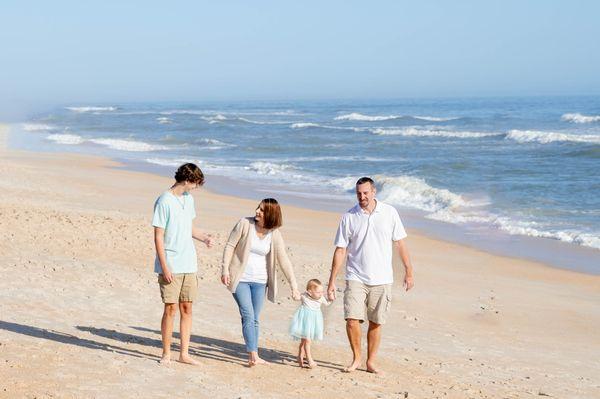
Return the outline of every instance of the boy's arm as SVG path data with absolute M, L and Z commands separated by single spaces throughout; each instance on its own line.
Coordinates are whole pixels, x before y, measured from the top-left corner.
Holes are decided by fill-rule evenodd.
M 204 243 L 208 248 L 212 247 L 212 237 L 210 234 L 204 233 L 199 229 L 195 227 L 192 226 L 192 237 L 197 240 Z
M 154 227 L 154 240 L 157 256 L 161 265 L 163 278 L 169 283 L 172 281 L 172 275 L 170 270 L 167 264 L 164 245 L 164 237 L 165 229 L 158 227 Z

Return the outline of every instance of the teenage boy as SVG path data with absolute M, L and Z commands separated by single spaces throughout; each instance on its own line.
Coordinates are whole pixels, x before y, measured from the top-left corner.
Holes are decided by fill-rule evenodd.
M 170 350 L 173 328 L 174 317 L 179 307 L 180 314 L 180 336 L 181 346 L 179 362 L 195 365 L 199 363 L 188 354 L 192 322 L 192 305 L 198 291 L 197 268 L 197 257 L 193 239 L 203 242 L 207 247 L 211 247 L 211 237 L 193 226 L 192 220 L 196 217 L 194 201 L 190 191 L 204 185 L 204 176 L 199 167 L 192 163 L 188 163 L 179 167 L 175 175 L 175 184 L 155 201 L 153 220 L 156 255 L 154 270 L 158 275 L 158 281 L 164 308 L 161 325 L 163 350 L 160 364 L 170 364 Z

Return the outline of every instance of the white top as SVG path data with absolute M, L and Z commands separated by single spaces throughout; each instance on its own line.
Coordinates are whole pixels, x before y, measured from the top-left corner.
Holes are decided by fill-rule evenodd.
M 392 255 L 392 242 L 400 240 L 407 236 L 399 215 L 395 208 L 376 199 L 376 207 L 370 215 L 357 204 L 343 215 L 335 239 L 335 247 L 347 248 L 346 275 L 346 280 L 360 281 L 367 285 L 391 284 L 393 280 Z
M 242 276 L 239 281 L 242 282 L 267 283 L 268 277 L 267 273 L 266 256 L 270 253 L 271 247 L 272 235 L 270 231 L 261 239 L 257 235 L 255 226 L 251 225 L 249 230 L 250 248 L 248 259 Z
M 304 292 L 301 296 L 302 305 L 307 307 L 312 310 L 320 310 L 321 305 L 326 305 L 326 306 L 330 305 L 331 302 L 327 301 L 327 300 L 324 295 L 318 300 L 313 299 L 307 292 Z

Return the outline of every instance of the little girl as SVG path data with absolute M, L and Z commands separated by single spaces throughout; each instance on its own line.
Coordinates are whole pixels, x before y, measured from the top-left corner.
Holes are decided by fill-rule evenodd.
M 311 340 L 322 340 L 323 336 L 323 316 L 321 310 L 321 305 L 330 305 L 323 295 L 323 287 L 320 281 L 316 279 L 310 279 L 307 284 L 306 291 L 301 296 L 301 304 L 295 313 L 292 320 L 290 328 L 290 333 L 294 339 L 300 339 L 300 343 L 298 351 L 298 363 L 301 368 L 305 368 L 304 361 L 305 357 L 309 367 L 314 368 L 318 364 L 313 360 L 310 349 Z

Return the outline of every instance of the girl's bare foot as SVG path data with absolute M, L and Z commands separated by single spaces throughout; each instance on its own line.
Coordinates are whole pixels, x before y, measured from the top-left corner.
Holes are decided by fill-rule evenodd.
M 169 365 L 171 363 L 170 354 L 163 354 L 162 357 L 159 362 L 162 365 Z
M 309 360 L 308 364 L 309 366 L 309 368 L 313 369 L 317 367 L 318 365 L 318 363 L 313 360 Z
M 297 357 L 297 361 L 298 363 L 300 368 L 304 368 L 304 357 L 300 355 Z
M 188 355 L 189 356 L 180 356 L 178 360 L 181 363 L 192 365 L 197 365 L 199 364 L 196 360 L 192 358 Z

